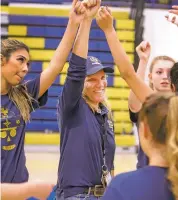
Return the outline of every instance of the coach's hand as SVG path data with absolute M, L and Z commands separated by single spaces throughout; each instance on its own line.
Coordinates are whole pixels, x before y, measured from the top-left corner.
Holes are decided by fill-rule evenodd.
M 98 12 L 97 14 L 96 21 L 98 25 L 105 33 L 109 31 L 112 31 L 114 27 L 113 26 L 113 17 L 111 13 L 111 10 L 107 7 L 101 7 Z
M 151 46 L 149 42 L 147 41 L 143 41 L 136 47 L 136 51 L 138 55 L 140 60 L 142 60 L 146 62 L 148 62 L 150 56 L 151 50 Z
M 72 6 L 69 16 L 69 21 L 73 23 L 74 24 L 75 24 L 79 25 L 84 18 L 86 14 L 86 8 L 83 3 L 77 0 L 73 0 Z
M 84 5 L 86 9 L 86 18 L 88 18 L 93 19 L 97 13 L 99 9 L 101 4 L 101 0 L 85 0 L 81 3 Z

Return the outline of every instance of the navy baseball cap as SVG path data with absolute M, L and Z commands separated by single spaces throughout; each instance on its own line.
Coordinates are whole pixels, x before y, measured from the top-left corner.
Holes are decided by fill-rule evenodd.
M 95 57 L 91 56 L 88 56 L 87 59 L 87 63 L 86 67 L 87 71 L 87 75 L 91 75 L 96 73 L 101 70 L 102 70 L 106 73 L 113 73 L 114 71 L 115 70 L 111 67 L 105 66 L 102 65 L 100 60 Z

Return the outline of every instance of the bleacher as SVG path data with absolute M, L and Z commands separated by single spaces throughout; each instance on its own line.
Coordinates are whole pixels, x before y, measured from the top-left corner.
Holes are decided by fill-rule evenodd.
M 28 80 L 36 77 L 43 70 L 48 66 L 49 62 L 63 35 L 68 21 L 69 8 L 67 6 L 63 7 L 59 6 L 52 7 L 44 6 L 46 7 L 29 5 L 23 7 L 19 4 L 11 4 L 13 2 L 21 2 L 21 0 L 10 0 L 8 7 L 3 7 L 4 10 L 8 11 L 9 20 L 8 33 L 8 37 L 22 41 L 30 47 L 31 63 L 31 68 L 26 78 Z M 116 66 L 115 65 L 103 32 L 99 28 L 94 20 L 91 27 L 89 46 L 89 54 L 100 59 L 104 65 L 113 66 L 115 70 L 114 75 L 108 75 L 108 84 L 107 93 L 113 113 L 115 124 L 115 131 L 116 135 L 129 136 L 132 132 L 132 125 L 129 118 L 128 109 L 128 99 L 129 89 L 125 81 L 121 78 Z M 60 95 L 66 76 L 68 66 L 68 62 L 66 62 L 64 69 L 49 90 L 49 96 L 47 104 L 42 108 L 32 113 L 31 121 L 27 126 L 26 132 L 31 133 L 26 137 L 27 143 L 31 143 L 38 142 L 46 144 L 58 144 L 59 140 L 55 141 L 58 136 L 58 129 L 56 107 L 59 94 Z M 135 37 L 134 32 L 134 20 L 129 19 L 129 12 L 117 11 L 114 9 L 113 14 L 115 18 L 114 24 L 120 39 L 124 47 L 130 58 L 132 63 L 134 59 L 134 41 Z M 118 145 L 128 146 L 129 144 L 134 146 L 134 137 L 116 140 Z M 31 3 L 48 3 L 48 0 L 30 0 Z M 33 140 L 34 136 L 39 139 Z M 54 134 L 43 134 L 45 132 Z M 23 2 L 28 2 L 30 1 L 23 0 Z M 52 2 L 56 2 L 55 0 L 51 1 Z

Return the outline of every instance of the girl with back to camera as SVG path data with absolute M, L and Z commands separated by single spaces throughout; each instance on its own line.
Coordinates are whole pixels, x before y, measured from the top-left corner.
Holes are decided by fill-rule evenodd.
M 115 177 L 108 187 L 104 196 L 102 200 L 117 200 L 115 199 L 124 200 L 130 200 L 128 199 L 137 200 L 159 200 L 157 199 L 166 200 L 178 200 L 178 97 L 171 93 L 158 93 L 153 94 L 146 99 L 139 114 L 139 133 L 140 141 L 142 148 L 144 152 L 149 158 L 149 165 L 139 169 L 135 171 L 130 172 L 121 174 Z

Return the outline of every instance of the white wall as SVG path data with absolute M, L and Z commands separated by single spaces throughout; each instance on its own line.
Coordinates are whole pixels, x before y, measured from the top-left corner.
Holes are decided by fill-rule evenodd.
M 144 25 L 145 29 L 144 34 L 144 40 L 148 40 L 151 43 L 152 47 L 152 51 L 151 55 L 150 60 L 154 57 L 160 55 L 166 55 L 171 57 L 178 61 L 178 27 L 175 25 L 167 21 L 164 16 L 168 13 L 166 10 L 157 10 L 145 9 L 144 13 L 145 17 Z
M 151 46 L 151 53 L 148 65 L 145 79 L 147 84 L 148 82 L 148 74 L 150 63 L 155 56 L 164 55 L 170 56 L 171 57 L 177 61 L 178 61 L 178 27 L 170 22 L 167 21 L 164 16 L 168 13 L 167 10 L 149 9 L 145 9 L 144 14 L 145 18 L 144 25 L 144 33 L 143 37 L 145 41 L 146 40 L 150 42 Z

